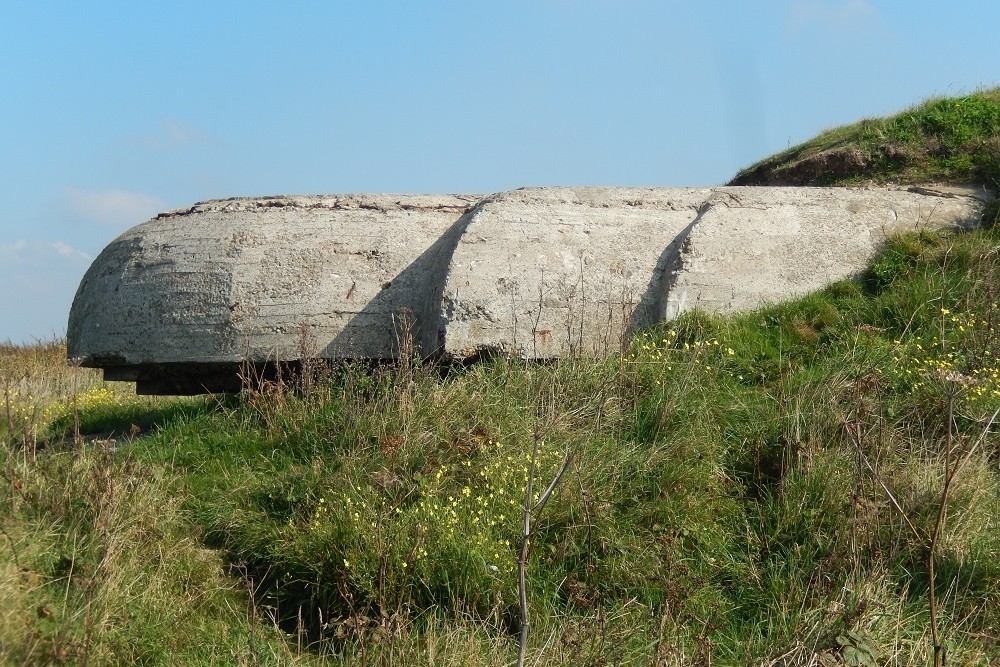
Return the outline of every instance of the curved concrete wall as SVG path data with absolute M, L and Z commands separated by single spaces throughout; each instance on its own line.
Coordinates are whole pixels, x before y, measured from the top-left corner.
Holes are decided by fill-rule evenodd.
M 716 188 L 531 188 L 484 197 L 469 195 L 416 196 L 364 195 L 243 198 L 209 202 L 162 214 L 115 239 L 94 262 L 79 287 L 68 321 L 69 356 L 84 365 L 105 368 L 107 378 L 136 379 L 148 391 L 171 391 L 172 384 L 154 380 L 179 374 L 194 386 L 223 368 L 230 376 L 238 363 L 298 360 L 303 357 L 393 359 L 411 342 L 414 352 L 465 357 L 489 350 L 536 359 L 616 351 L 634 330 L 694 308 L 720 312 L 746 309 L 812 290 L 862 271 L 886 235 L 905 229 L 977 224 L 986 198 L 974 192 L 882 189 L 720 187 Z

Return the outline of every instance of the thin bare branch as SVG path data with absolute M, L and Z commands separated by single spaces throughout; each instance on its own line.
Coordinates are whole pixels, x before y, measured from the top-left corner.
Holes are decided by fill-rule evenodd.
M 973 454 L 984 441 L 990 430 L 1000 415 L 1000 408 L 998 408 L 989 419 L 985 427 L 976 440 L 963 457 L 955 466 L 952 476 L 957 476 L 961 470 L 966 466 L 971 459 Z
M 549 498 L 554 490 L 558 485 L 567 469 L 575 452 L 575 448 L 572 450 L 567 449 L 559 468 L 554 475 L 550 483 L 538 500 L 531 508 L 532 512 L 536 511 L 540 513 L 543 509 Z
M 906 512 L 876 471 L 865 454 L 857 437 L 850 429 L 850 424 L 845 421 L 846 430 L 851 436 L 852 443 L 856 447 L 860 457 L 871 473 L 873 478 L 880 486 L 890 502 L 904 521 L 917 540 L 923 542 L 926 538 L 921 534 L 910 520 Z

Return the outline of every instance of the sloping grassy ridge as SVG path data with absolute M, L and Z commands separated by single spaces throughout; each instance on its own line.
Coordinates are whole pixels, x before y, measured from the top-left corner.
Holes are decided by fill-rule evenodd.
M 984 232 L 958 237 L 927 235 L 896 241 L 877 260 L 864 284 L 844 282 L 803 300 L 731 319 L 694 316 L 639 338 L 626 358 L 532 366 L 499 360 L 442 378 L 422 370 L 344 376 L 308 397 L 269 392 L 249 396 L 230 413 L 215 412 L 160 434 L 150 449 L 180 465 L 193 489 L 201 525 L 272 593 L 279 618 L 304 622 L 311 637 L 358 659 L 359 643 L 396 632 L 399 642 L 430 618 L 474 628 L 484 636 L 477 662 L 510 645 L 517 626 L 515 565 L 529 451 L 537 436 L 542 443 L 542 479 L 548 479 L 565 449 L 576 452 L 572 467 L 540 522 L 529 569 L 534 649 L 546 662 L 576 664 L 588 656 L 597 663 L 754 664 L 785 655 L 789 664 L 918 664 L 929 657 L 927 549 L 939 508 L 951 400 L 953 458 L 977 446 L 952 489 L 945 532 L 936 557 L 946 636 L 954 664 L 983 664 L 998 652 L 1000 482 L 994 438 L 975 444 L 1000 400 L 1000 363 L 992 357 L 997 333 L 995 233 Z M 224 489 L 214 480 L 231 475 Z
M 729 184 L 734 185 L 849 185 L 867 182 L 908 184 L 934 182 L 984 185 L 994 190 L 1000 188 L 1000 89 L 994 88 L 965 96 L 933 99 L 890 117 L 864 120 L 850 125 L 829 130 L 809 141 L 777 154 L 741 171 Z

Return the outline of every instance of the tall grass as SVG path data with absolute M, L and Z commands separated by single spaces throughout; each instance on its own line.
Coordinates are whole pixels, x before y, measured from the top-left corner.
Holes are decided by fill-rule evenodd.
M 925 232 L 890 243 L 861 281 L 846 281 L 800 300 L 726 318 L 695 314 L 638 336 L 624 355 L 543 365 L 500 359 L 448 371 L 419 363 L 379 369 L 313 365 L 308 382 L 262 384 L 238 397 L 116 403 L 90 407 L 36 429 L 38 447 L 5 433 L 4 533 L 0 553 L 7 594 L 0 650 L 9 661 L 371 664 L 505 664 L 515 661 L 520 624 L 517 577 L 525 487 L 535 444 L 539 479 L 549 479 L 570 450 L 573 460 L 534 527 L 525 574 L 531 620 L 526 664 L 771 665 L 929 665 L 934 658 L 930 597 L 933 565 L 935 627 L 951 664 L 988 665 L 1000 652 L 1000 484 L 997 443 L 987 422 L 1000 403 L 1000 362 L 996 358 L 999 231 L 985 230 L 958 235 Z M 945 492 L 945 463 L 967 458 Z
M 0 468 L 3 480 L 0 504 L 0 661 L 4 664 L 74 664 L 277 663 L 291 654 L 275 627 L 250 623 L 246 596 L 236 581 L 225 573 L 223 555 L 205 547 L 175 491 L 176 476 L 165 467 L 139 463 L 128 450 L 128 443 L 156 421 L 197 405 L 137 398 L 128 385 L 100 383 L 95 371 L 67 367 L 65 345 L 57 342 L 25 346 L 4 345 L 0 350 L 4 391 L 4 422 L 0 429 Z

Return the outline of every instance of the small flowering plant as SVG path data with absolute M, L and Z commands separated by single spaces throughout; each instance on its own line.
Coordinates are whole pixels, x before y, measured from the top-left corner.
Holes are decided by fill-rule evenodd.
M 942 307 L 938 310 L 939 324 L 936 334 L 929 341 L 897 339 L 891 359 L 892 363 L 890 374 L 903 389 L 913 392 L 918 392 L 938 384 L 942 379 L 950 381 L 960 389 L 961 404 L 968 410 L 976 413 L 990 411 L 1000 404 L 1000 359 L 991 346 L 997 338 L 996 323 L 971 313 L 953 312 L 950 308 Z
M 322 555 L 325 564 L 317 575 L 334 577 L 344 582 L 358 597 L 392 603 L 409 602 L 420 605 L 434 599 L 460 599 L 485 613 L 501 604 L 512 604 L 516 598 L 515 575 L 525 490 L 529 473 L 531 445 L 486 437 L 476 453 L 461 461 L 438 465 L 426 473 L 417 474 L 408 493 L 399 499 L 376 484 L 351 483 L 350 488 L 322 494 L 311 503 L 304 532 L 294 516 L 288 520 L 289 537 L 299 542 L 303 549 Z M 563 449 L 541 442 L 536 476 L 552 475 L 562 461 Z
M 100 384 L 75 394 L 51 398 L 38 397 L 29 392 L 21 392 L 13 388 L 5 392 L 3 406 L 3 421 L 11 434 L 22 434 L 39 433 L 49 428 L 64 429 L 71 425 L 75 415 L 113 410 L 136 400 L 135 395 L 122 386 L 115 386 L 108 384 Z
M 742 382 L 745 378 L 744 372 L 734 363 L 736 352 L 732 347 L 724 343 L 714 336 L 693 339 L 672 328 L 662 332 L 644 332 L 637 337 L 629 358 L 631 364 L 648 366 L 658 375 L 653 382 L 655 386 L 663 386 L 665 377 L 679 371 L 690 372 L 722 372 L 733 379 Z

